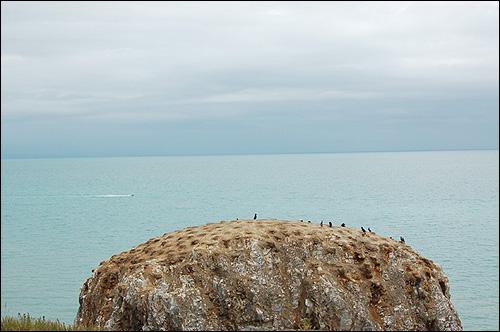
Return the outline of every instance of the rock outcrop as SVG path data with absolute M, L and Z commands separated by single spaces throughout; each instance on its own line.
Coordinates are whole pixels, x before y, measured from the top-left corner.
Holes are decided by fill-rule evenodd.
M 314 223 L 268 219 L 226 221 L 178 230 L 153 239 L 101 262 L 81 289 L 76 324 L 91 325 L 112 330 L 256 330 L 313 329 L 336 330 L 462 330 L 461 322 L 450 300 L 448 279 L 440 266 L 421 256 L 405 243 L 353 228 L 322 225 Z

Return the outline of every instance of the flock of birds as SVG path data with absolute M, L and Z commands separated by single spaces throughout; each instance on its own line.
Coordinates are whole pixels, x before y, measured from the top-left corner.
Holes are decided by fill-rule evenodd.
M 405 243 L 405 239 L 401 236 L 400 237 L 400 241 L 401 243 Z M 363 235 L 366 234 L 366 231 L 362 226 L 361 229 L 363 231 Z M 333 226 L 332 222 L 328 222 L 330 228 L 331 227 Z M 321 220 L 320 224 L 322 228 L 323 226 L 323 220 Z M 345 223 L 343 223 L 342 222 L 341 227 L 346 227 Z M 257 214 L 254 214 L 254 220 L 257 219 Z M 372 231 L 369 226 L 368 228 L 368 232 L 372 232 Z M 311 223 L 310 219 L 309 221 L 308 219 L 308 223 Z M 300 219 L 301 222 L 303 222 L 303 219 Z M 393 239 L 391 236 L 390 239 Z

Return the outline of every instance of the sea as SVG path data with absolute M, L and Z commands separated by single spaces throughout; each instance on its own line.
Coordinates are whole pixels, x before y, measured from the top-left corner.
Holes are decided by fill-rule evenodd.
M 189 227 L 228 220 L 259 218 L 322 221 L 354 228 L 369 227 L 377 234 L 398 239 L 403 236 L 407 244 L 422 255 L 440 265 L 449 278 L 451 301 L 460 317 L 464 330 L 499 330 L 499 150 L 474 150 L 470 151 L 443 151 L 289 154 L 91 158 L 29 159 L 1 159 L 1 315 L 17 317 L 18 313 L 73 324 L 78 310 L 80 288 L 100 262 L 165 233 Z

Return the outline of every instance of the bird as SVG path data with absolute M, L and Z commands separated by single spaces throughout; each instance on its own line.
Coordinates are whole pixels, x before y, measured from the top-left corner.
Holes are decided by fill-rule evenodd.
M 372 232 L 369 226 L 368 228 L 368 232 Z
M 405 240 L 401 235 L 400 238 L 401 243 L 405 243 Z
M 329 227 L 332 227 L 332 223 L 330 221 L 329 223 Z
M 364 233 L 366 233 L 366 231 L 362 226 L 361 229 L 363 232 Z
M 300 219 L 301 222 L 303 222 L 303 219 Z
M 321 220 L 321 224 L 320 222 L 321 227 L 323 227 L 323 220 Z
M 309 223 L 311 223 L 310 219 L 308 222 Z
M 342 222 L 341 227 L 346 227 L 345 223 L 343 223 Z
M 257 219 L 257 214 L 255 214 L 253 219 Z

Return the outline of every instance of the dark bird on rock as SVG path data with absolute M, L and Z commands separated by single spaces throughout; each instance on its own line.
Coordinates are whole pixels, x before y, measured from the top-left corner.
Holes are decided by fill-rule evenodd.
M 323 227 L 323 220 L 321 220 L 321 224 L 320 222 L 321 227 Z
M 372 232 L 370 228 L 368 226 L 368 232 Z
M 364 233 L 366 233 L 366 231 L 362 226 L 361 229 L 363 232 Z
M 257 214 L 255 214 L 253 219 L 257 219 Z
M 303 219 L 300 219 L 301 222 L 303 222 Z
M 311 223 L 310 219 L 308 222 L 309 223 Z
M 332 227 L 332 223 L 330 221 L 329 223 L 329 227 Z
M 400 239 L 401 243 L 405 243 L 405 240 L 401 235 Z
M 346 227 L 345 223 L 343 223 L 342 222 L 341 227 Z

